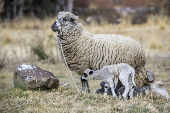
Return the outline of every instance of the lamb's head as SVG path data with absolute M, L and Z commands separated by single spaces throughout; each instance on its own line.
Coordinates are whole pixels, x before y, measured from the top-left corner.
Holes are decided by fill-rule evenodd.
M 88 80 L 94 79 L 93 78 L 93 70 L 87 69 L 86 69 L 81 77 L 82 81 L 83 79 Z
M 78 16 L 76 16 L 73 14 L 69 12 L 60 12 L 57 19 L 51 27 L 54 32 L 58 31 L 59 35 L 60 33 L 60 32 L 69 30 L 78 25 L 80 24 L 77 22 L 78 18 Z

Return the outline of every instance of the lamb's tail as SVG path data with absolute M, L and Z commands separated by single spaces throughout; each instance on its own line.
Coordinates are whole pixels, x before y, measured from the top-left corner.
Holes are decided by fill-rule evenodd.
M 132 82 L 135 87 L 136 85 L 136 84 L 134 80 L 135 76 L 135 71 L 132 67 L 131 78 L 132 76 Z

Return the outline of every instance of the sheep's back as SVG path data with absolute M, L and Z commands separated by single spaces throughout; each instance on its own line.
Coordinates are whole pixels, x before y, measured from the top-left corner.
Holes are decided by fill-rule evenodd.
M 103 66 L 108 65 L 120 63 L 126 63 L 134 67 L 143 66 L 145 65 L 145 54 L 142 45 L 133 39 L 129 37 L 121 36 L 123 35 L 107 34 L 96 34 L 91 37 L 93 41 L 93 44 L 91 48 L 92 53 L 91 54 L 91 68 L 95 70 L 101 69 Z

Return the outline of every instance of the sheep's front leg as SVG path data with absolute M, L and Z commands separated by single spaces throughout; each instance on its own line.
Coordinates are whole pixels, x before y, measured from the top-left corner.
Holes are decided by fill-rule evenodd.
M 117 97 L 116 93 L 115 92 L 115 85 L 112 79 L 108 81 L 111 88 L 112 94 L 113 97 Z
M 90 93 L 89 84 L 88 86 L 88 81 L 84 79 L 83 80 L 81 76 L 82 89 L 82 91 L 85 91 L 86 88 L 86 91 Z

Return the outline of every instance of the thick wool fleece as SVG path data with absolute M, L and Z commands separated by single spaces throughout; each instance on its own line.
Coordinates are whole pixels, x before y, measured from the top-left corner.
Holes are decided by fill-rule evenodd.
M 111 65 L 119 63 L 126 63 L 134 67 L 136 73 L 135 74 L 135 81 L 138 87 L 139 86 L 143 86 L 147 84 L 148 84 L 148 82 L 146 70 L 144 66 L 145 66 L 145 53 L 143 48 L 142 45 L 133 39 L 129 37 L 121 36 L 123 35 L 107 34 L 96 34 L 92 35 L 92 34 L 85 30 L 82 30 L 82 25 L 76 21 L 74 21 L 74 23 L 69 22 L 69 23 L 62 27 L 61 25 L 61 29 L 60 33 L 58 36 L 58 45 L 61 52 L 61 46 L 62 44 L 64 54 L 67 62 L 70 69 L 80 75 L 84 72 L 85 69 L 99 70 L 100 69 L 107 65 Z M 69 18 L 69 14 L 73 19 L 74 15 L 68 12 L 60 12 L 58 16 L 59 17 L 65 18 Z M 61 40 L 61 44 L 60 46 L 60 42 Z

